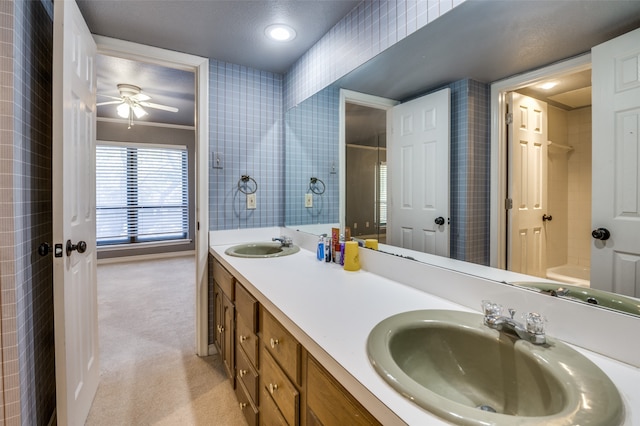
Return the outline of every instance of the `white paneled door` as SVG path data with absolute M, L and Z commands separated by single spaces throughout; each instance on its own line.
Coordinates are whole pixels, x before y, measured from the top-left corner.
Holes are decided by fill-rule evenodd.
M 543 102 L 511 91 L 507 97 L 509 112 L 511 120 L 507 120 L 508 124 L 509 154 L 509 195 L 508 218 L 509 230 L 507 234 L 509 251 L 508 260 L 508 270 L 542 277 L 546 276 L 546 235 L 543 218 L 547 211 L 547 153 L 548 149 L 547 104 Z
M 449 257 L 449 157 L 450 135 L 450 89 L 446 89 L 394 107 L 389 113 L 393 116 L 387 121 L 393 123 L 387 149 L 388 155 L 388 208 L 387 239 L 389 244 L 428 253 Z
M 591 287 L 632 296 L 640 297 L 640 79 L 640 28 L 592 49 L 593 106 L 592 111 L 593 132 L 592 159 L 592 216 L 593 236 L 591 248 Z
M 54 298 L 57 418 L 59 425 L 84 425 L 98 386 L 99 374 L 96 277 L 95 184 L 95 105 L 96 87 L 94 63 L 96 46 L 75 1 L 54 1 L 53 127 L 53 236 L 55 245 L 54 254 Z

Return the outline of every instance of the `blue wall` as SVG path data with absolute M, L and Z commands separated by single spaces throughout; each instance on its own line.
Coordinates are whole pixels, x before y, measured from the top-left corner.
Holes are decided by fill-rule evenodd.
M 285 153 L 287 174 L 285 180 L 286 207 L 285 222 L 288 225 L 326 224 L 339 222 L 339 181 L 338 177 L 339 147 L 339 88 L 328 87 L 285 113 L 285 134 L 286 144 Z M 325 192 L 321 195 L 313 194 L 313 207 L 307 209 L 304 204 L 305 194 L 309 192 L 310 177 L 316 177 L 324 183 Z M 323 184 L 317 184 L 316 191 L 321 192 Z
M 210 106 L 210 165 L 209 174 L 210 230 L 217 230 L 277 226 L 284 225 L 284 149 L 282 101 L 282 76 L 242 66 L 210 60 Z M 246 196 L 238 190 L 238 182 L 242 175 L 248 175 L 257 182 L 257 208 L 252 210 L 246 208 Z M 213 168 L 212 156 L 219 153 L 221 159 L 220 168 Z

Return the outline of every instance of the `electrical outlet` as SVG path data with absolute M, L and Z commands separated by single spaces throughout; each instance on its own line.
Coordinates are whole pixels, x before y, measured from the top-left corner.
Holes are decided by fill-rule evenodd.
M 358 228 L 358 224 L 356 223 L 354 223 L 353 226 L 354 229 L 357 229 Z
M 257 202 L 256 199 L 256 194 L 254 193 L 252 194 L 247 194 L 246 202 L 247 204 L 247 209 L 256 209 Z
M 368 228 L 369 228 L 369 225 L 370 227 L 369 221 L 366 221 L 365 223 L 365 227 Z
M 306 193 L 305 196 L 305 206 L 306 208 L 310 208 L 313 207 L 313 195 L 310 193 Z

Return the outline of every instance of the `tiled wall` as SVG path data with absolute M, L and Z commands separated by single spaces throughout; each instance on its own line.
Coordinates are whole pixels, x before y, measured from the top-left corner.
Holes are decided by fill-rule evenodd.
M 338 147 L 339 133 L 339 88 L 328 87 L 299 105 L 287 111 L 285 115 L 285 158 L 286 172 L 284 185 L 286 197 L 285 224 L 290 225 L 302 225 L 339 222 L 339 188 L 338 173 L 339 151 Z M 307 208 L 304 204 L 305 194 L 309 192 L 310 177 L 316 177 L 324 183 L 325 190 L 323 195 L 313 194 L 313 207 Z M 317 192 L 321 192 L 323 186 L 319 183 L 316 187 Z
M 10 69 L 3 69 L 1 85 L 4 99 L 2 105 L 2 200 L 12 200 L 3 203 L 0 215 L 2 240 L 2 265 L 1 269 L 3 382 L 5 403 L 4 417 L 6 424 L 47 425 L 55 408 L 55 385 L 52 266 L 51 257 L 39 257 L 36 250 L 40 242 L 51 241 L 52 234 L 51 213 L 51 101 L 52 34 L 52 3 L 48 1 L 21 1 L 17 2 L 0 2 L 0 29 L 9 31 L 14 40 L 3 42 L 2 55 L 10 60 L 3 60 L 3 66 L 10 63 Z
M 284 222 L 283 194 L 284 164 L 282 89 L 282 76 L 233 64 L 210 60 L 210 141 L 209 178 L 210 230 L 281 226 Z M 249 175 L 257 184 L 256 200 L 257 208 L 252 210 L 246 208 L 246 196 L 238 190 L 238 183 L 242 175 Z M 256 187 L 251 181 L 245 190 L 251 191 Z
M 13 86 L 13 50 L 14 6 L 13 2 L 4 1 L 0 3 L 0 30 L 2 34 L 2 44 L 0 66 L 0 205 L 0 315 L 1 334 L 0 355 L 3 370 L 0 385 L 0 424 L 20 424 L 20 398 L 16 311 L 16 276 L 14 272 L 16 255 L 14 247 L 15 236 L 14 232 L 13 185 L 15 178 L 13 174 L 13 131 L 14 127 Z
M 590 266 L 591 229 L 591 165 L 592 161 L 591 150 L 591 107 L 568 111 L 549 106 L 549 140 L 554 143 L 573 147 L 571 151 L 561 150 L 550 146 L 548 158 L 548 192 L 549 212 L 554 219 L 546 224 L 547 234 L 547 268 L 567 264 L 585 266 Z
M 291 108 L 329 85 L 386 49 L 463 2 L 465 0 L 368 0 L 362 2 L 338 23 L 295 63 L 285 76 L 284 99 L 285 110 Z
M 450 85 L 451 93 L 451 136 L 450 159 L 450 209 L 451 215 L 450 242 L 450 257 L 484 265 L 489 265 L 489 241 L 490 157 L 489 121 L 490 113 L 490 86 L 473 80 L 461 80 Z
M 591 187 L 592 153 L 591 149 L 592 143 L 592 114 L 591 107 L 587 107 L 576 110 L 570 111 L 568 115 L 568 143 L 574 148 L 569 157 L 568 186 L 569 226 L 568 233 L 569 237 L 568 244 L 568 263 L 575 265 L 590 266 L 591 228 L 591 214 L 592 194 Z

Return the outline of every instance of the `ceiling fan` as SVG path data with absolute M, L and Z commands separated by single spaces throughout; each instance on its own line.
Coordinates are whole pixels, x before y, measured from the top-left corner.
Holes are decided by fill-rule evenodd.
M 99 94 L 99 95 L 114 100 L 98 103 L 95 106 L 112 105 L 118 105 L 116 109 L 119 116 L 129 120 L 129 129 L 133 124 L 133 116 L 140 118 L 148 114 L 143 107 L 157 109 L 170 112 L 178 112 L 178 108 L 149 102 L 151 97 L 142 93 L 142 89 L 137 86 L 129 84 L 118 84 L 117 87 L 120 93 L 120 97 Z

